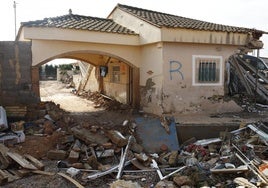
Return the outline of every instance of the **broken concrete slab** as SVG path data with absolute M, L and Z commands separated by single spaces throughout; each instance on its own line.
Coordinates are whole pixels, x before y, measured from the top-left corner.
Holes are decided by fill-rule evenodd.
M 109 139 L 104 135 L 97 133 L 93 133 L 89 130 L 84 128 L 77 127 L 73 127 L 71 130 L 74 136 L 88 144 L 94 143 L 102 145 L 102 144 L 107 143 Z

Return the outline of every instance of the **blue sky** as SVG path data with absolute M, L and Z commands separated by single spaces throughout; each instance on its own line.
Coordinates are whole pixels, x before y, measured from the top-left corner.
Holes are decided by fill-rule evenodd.
M 183 0 L 165 0 L 163 1 L 147 0 L 74 0 L 16 0 L 16 27 L 18 31 L 21 22 L 30 21 L 41 19 L 48 17 L 53 17 L 68 14 L 68 10 L 71 8 L 73 13 L 82 15 L 106 18 L 116 5 L 119 3 L 146 9 L 158 11 L 185 17 L 192 18 L 215 23 L 241 27 L 254 28 L 266 31 L 268 31 L 268 26 L 267 22 L 268 18 L 268 13 L 267 9 L 268 5 L 268 0 L 224 0 L 220 1 L 212 0 Z M 11 41 L 15 39 L 15 15 L 13 6 L 14 2 L 13 0 L 0 0 L 0 20 L 1 24 L 0 37 L 0 41 Z M 263 56 L 268 57 L 268 35 L 265 35 L 261 38 L 264 43 L 264 49 L 260 50 L 260 55 Z

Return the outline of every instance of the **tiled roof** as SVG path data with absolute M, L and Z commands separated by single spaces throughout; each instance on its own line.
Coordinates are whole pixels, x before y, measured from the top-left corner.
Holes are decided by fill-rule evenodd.
M 85 30 L 92 31 L 107 32 L 111 33 L 128 34 L 132 34 L 136 35 L 137 34 L 133 31 L 129 30 L 129 29 L 118 24 L 113 21 L 114 20 L 85 16 L 71 14 L 67 14 L 69 15 L 57 16 L 59 17 L 46 18 L 42 20 L 33 21 L 25 22 L 22 23 L 22 26 L 33 27 L 44 27 L 59 28 L 68 29 Z
M 177 28 L 181 28 L 199 30 L 213 31 L 234 32 L 243 33 L 247 33 L 250 31 L 255 31 L 259 32 L 264 33 L 263 31 L 259 31 L 254 29 L 224 25 L 213 23 L 197 20 L 174 15 L 163 13 L 150 10 L 143 9 L 120 4 L 117 5 L 118 8 L 143 20 L 158 27 Z

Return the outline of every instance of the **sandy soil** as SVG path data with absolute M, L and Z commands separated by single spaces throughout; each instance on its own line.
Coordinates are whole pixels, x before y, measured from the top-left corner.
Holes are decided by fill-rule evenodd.
M 56 81 L 41 81 L 40 84 L 40 93 L 41 101 L 52 101 L 56 103 L 56 104 L 60 104 L 60 107 L 65 110 L 71 112 L 76 113 L 80 113 L 93 112 L 102 110 L 104 109 L 99 109 L 92 107 L 94 106 L 92 101 L 87 100 L 77 96 L 72 93 L 72 89 L 70 88 L 66 88 L 66 84 Z

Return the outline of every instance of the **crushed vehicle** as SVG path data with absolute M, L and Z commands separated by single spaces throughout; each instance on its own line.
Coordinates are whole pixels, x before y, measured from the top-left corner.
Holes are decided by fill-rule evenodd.
M 268 104 L 268 67 L 264 60 L 260 58 L 244 54 L 235 54 L 230 56 L 226 64 L 228 76 L 228 80 L 227 82 L 230 95 L 241 94 L 247 95 L 256 101 L 263 104 Z

